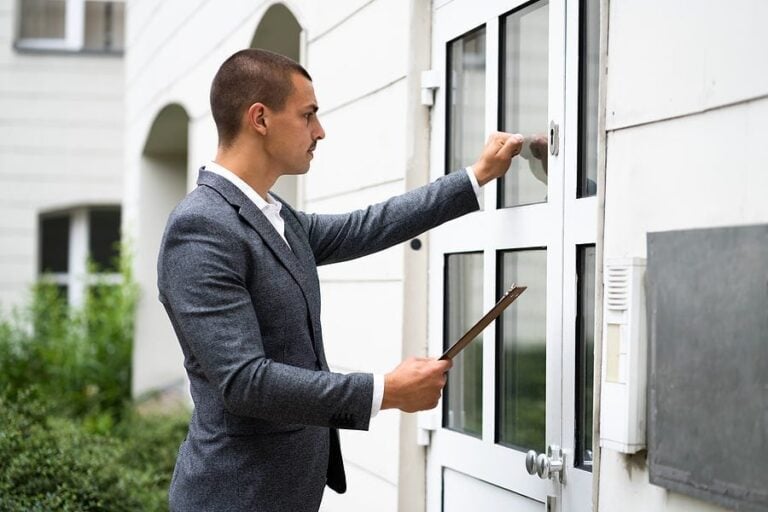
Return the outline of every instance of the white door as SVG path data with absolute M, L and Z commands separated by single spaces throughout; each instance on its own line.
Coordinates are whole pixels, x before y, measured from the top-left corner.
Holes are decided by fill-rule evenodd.
M 594 246 L 596 231 L 596 154 L 598 1 L 584 0 L 583 5 L 566 0 L 511 1 L 435 0 L 433 4 L 433 62 L 441 79 L 432 113 L 432 178 L 473 163 L 490 131 L 520 132 L 530 138 L 505 178 L 483 188 L 483 210 L 441 227 L 430 235 L 430 353 L 437 356 L 490 308 L 513 282 L 527 286 L 527 291 L 454 362 L 441 406 L 437 411 L 428 451 L 427 505 L 429 511 L 492 510 L 581 512 L 591 510 L 592 350 L 594 303 Z M 562 454 L 563 471 L 555 471 Z

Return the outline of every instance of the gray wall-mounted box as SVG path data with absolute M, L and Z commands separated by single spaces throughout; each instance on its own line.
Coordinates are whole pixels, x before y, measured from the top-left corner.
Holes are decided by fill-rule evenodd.
M 647 286 L 649 350 L 648 451 L 651 482 L 675 491 L 691 495 L 739 511 L 768 511 L 768 225 L 648 233 Z

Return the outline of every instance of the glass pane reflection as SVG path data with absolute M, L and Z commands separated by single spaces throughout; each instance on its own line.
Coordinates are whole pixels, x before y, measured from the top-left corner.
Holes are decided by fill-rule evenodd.
M 448 44 L 448 82 L 447 105 L 448 127 L 446 162 L 446 173 L 471 165 L 479 155 L 479 151 L 483 146 L 485 130 L 485 28 L 481 27 Z
M 576 359 L 576 453 L 575 466 L 584 469 L 591 470 L 592 465 L 593 441 L 592 435 L 593 403 L 593 380 L 595 290 L 595 245 L 577 247 L 577 273 L 578 279 Z
M 512 13 L 502 19 L 502 43 L 501 76 L 502 103 L 500 125 L 503 131 L 523 134 L 527 138 L 520 157 L 513 160 L 511 169 L 499 182 L 499 208 L 542 202 L 547 201 L 548 113 L 548 1 L 540 1 Z
M 527 286 L 527 290 L 502 315 L 498 330 L 498 360 L 497 394 L 499 402 L 497 406 L 497 439 L 499 443 L 525 450 L 532 449 L 543 453 L 545 447 L 546 405 L 546 249 L 508 251 L 499 253 L 500 285 L 496 292 L 499 296 L 514 283 Z
M 483 315 L 483 252 L 446 255 L 445 286 L 444 348 L 448 348 L 476 322 Z M 448 382 L 444 392 L 444 427 L 480 437 L 482 432 L 482 334 L 454 359 L 454 366 L 448 374 Z
M 596 194 L 598 137 L 597 130 L 599 91 L 599 62 L 600 6 L 598 0 L 583 0 L 580 4 L 580 37 L 579 76 L 580 87 L 579 94 L 579 134 L 578 139 L 579 151 L 578 184 L 578 197 L 592 196 Z

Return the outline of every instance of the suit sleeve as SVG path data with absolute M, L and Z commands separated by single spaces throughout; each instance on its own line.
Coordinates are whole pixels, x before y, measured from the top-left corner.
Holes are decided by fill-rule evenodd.
M 479 205 L 469 177 L 466 172 L 454 172 L 427 185 L 358 211 L 336 215 L 295 213 L 308 237 L 318 265 L 340 262 L 372 254 L 407 240 L 443 223 L 478 209 Z
M 370 374 L 354 373 L 346 375 L 308 370 L 274 362 L 266 357 L 257 318 L 245 280 L 250 264 L 244 244 L 221 222 L 205 215 L 188 215 L 175 216 L 169 223 L 158 264 L 158 281 L 161 297 L 182 345 L 189 351 L 209 382 L 217 388 L 227 410 L 234 414 L 279 422 L 362 429 L 368 429 L 374 380 Z

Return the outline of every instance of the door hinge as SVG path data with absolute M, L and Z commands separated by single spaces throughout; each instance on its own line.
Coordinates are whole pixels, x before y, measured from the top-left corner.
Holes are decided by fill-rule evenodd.
M 435 91 L 439 88 L 440 80 L 440 76 L 437 70 L 429 70 L 421 72 L 421 104 L 427 106 L 434 106 Z
M 439 428 L 440 421 L 439 414 L 434 410 L 429 411 L 422 411 L 417 413 L 417 445 L 422 446 L 429 446 L 431 438 L 431 433 Z

